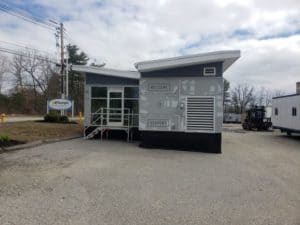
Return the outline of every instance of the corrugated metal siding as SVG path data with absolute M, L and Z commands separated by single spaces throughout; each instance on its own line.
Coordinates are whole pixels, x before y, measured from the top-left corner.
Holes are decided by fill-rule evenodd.
M 186 112 L 186 130 L 189 131 L 203 131 L 205 132 L 210 131 L 214 131 L 214 101 L 215 103 L 214 97 L 207 97 L 209 96 L 201 97 L 193 96 L 191 97 L 187 97 Z

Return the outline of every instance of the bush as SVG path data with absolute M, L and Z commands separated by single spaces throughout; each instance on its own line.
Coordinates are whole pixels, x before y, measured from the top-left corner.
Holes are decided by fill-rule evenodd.
M 47 114 L 44 116 L 44 121 L 47 122 L 59 122 L 60 118 L 60 117 L 57 113 L 51 112 Z
M 69 122 L 69 120 L 68 116 L 60 116 L 59 118 L 59 122 L 67 122 L 65 123 Z
M 10 138 L 6 135 L 4 135 L 0 134 L 0 143 L 2 143 L 10 141 Z
M 46 122 L 59 123 L 67 123 L 69 122 L 69 118 L 66 116 L 60 116 L 58 113 L 52 112 L 48 114 L 47 113 L 44 117 L 44 121 Z

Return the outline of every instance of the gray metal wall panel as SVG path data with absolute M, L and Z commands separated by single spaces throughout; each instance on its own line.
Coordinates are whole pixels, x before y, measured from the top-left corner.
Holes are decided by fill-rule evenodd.
M 223 67 L 223 63 L 221 62 L 217 62 L 215 63 L 204 64 L 198 65 L 194 65 L 185 67 L 181 67 L 177 68 L 160 70 L 147 72 L 143 72 L 141 73 L 141 77 L 188 77 L 186 76 L 192 77 L 196 77 L 203 76 L 203 71 L 204 67 L 216 67 L 216 74 L 217 78 L 222 76 Z
M 94 84 L 113 85 L 138 85 L 140 80 L 127 78 L 116 77 L 104 75 L 94 74 L 90 73 L 86 73 L 86 84 L 92 85 Z
M 221 133 L 222 129 L 223 115 L 223 77 L 190 77 L 186 78 L 182 77 L 162 78 L 145 78 L 145 77 L 140 80 L 140 103 L 139 101 L 140 111 L 139 128 L 141 130 L 158 131 L 156 130 L 165 131 L 185 131 L 186 127 L 185 123 L 186 117 L 185 115 L 186 111 L 186 96 L 215 96 L 215 133 Z M 162 84 L 160 91 L 149 91 L 149 86 L 150 85 Z M 162 122 L 155 127 L 151 127 L 152 121 L 162 121 Z M 183 103 L 184 107 L 183 109 L 179 108 L 181 103 Z M 164 123 L 163 121 L 168 121 L 168 124 Z
M 90 125 L 91 117 L 90 112 L 91 114 L 91 100 L 90 96 L 91 96 L 90 90 L 90 86 L 86 85 L 85 84 L 84 97 L 84 122 L 85 126 L 89 126 Z

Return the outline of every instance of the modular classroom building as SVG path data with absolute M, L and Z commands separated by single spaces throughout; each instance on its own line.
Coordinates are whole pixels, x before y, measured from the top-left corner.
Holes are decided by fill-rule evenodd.
M 274 97 L 272 100 L 273 113 L 272 114 L 272 120 L 273 128 L 276 129 L 280 129 L 282 133 L 283 132 L 286 132 L 289 136 L 293 133 L 300 133 L 300 83 L 299 81 L 296 85 L 296 94 Z
M 87 139 L 99 133 L 102 140 L 102 135 L 114 130 L 121 130 L 127 133 L 127 140 L 138 133 L 140 140 L 140 146 L 154 148 L 165 148 L 191 150 L 217 153 L 221 153 L 221 137 L 223 117 L 223 74 L 240 56 L 240 51 L 219 51 L 215 52 L 157 60 L 141 62 L 135 64 L 137 71 L 125 71 L 87 66 L 79 66 L 73 65 L 72 70 L 85 74 L 85 134 Z

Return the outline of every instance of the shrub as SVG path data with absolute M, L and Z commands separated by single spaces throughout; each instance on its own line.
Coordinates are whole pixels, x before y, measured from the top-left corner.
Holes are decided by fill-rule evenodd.
M 10 141 L 10 138 L 6 135 L 0 134 L 0 143 L 2 143 Z
M 59 118 L 59 122 L 67 122 L 65 123 L 69 122 L 69 120 L 68 116 L 60 116 Z
M 62 122 L 60 123 L 68 123 L 69 121 L 69 120 L 68 116 L 61 116 L 57 113 L 53 112 L 49 112 L 51 113 L 45 115 L 44 117 L 44 121 L 47 122 L 58 123 Z
M 57 113 L 53 112 L 51 112 L 47 114 L 44 116 L 44 121 L 47 122 L 58 122 L 60 121 L 60 117 Z

